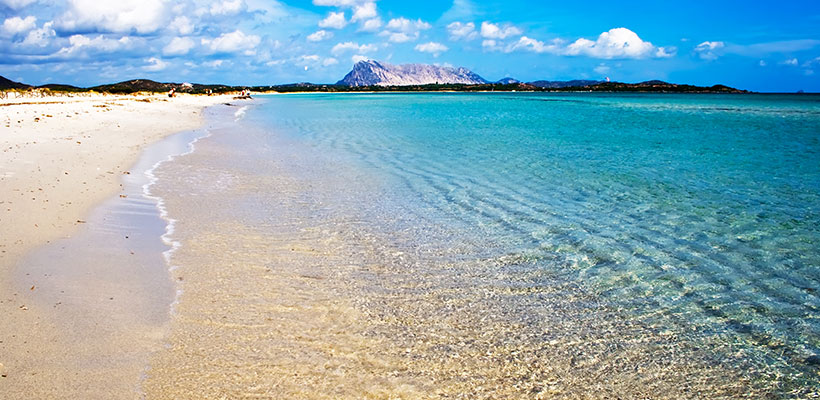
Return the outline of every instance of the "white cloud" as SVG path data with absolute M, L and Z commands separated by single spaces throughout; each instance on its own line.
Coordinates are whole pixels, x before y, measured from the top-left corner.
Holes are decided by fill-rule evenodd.
M 166 25 L 166 0 L 123 0 L 111 1 L 89 0 L 68 0 L 68 10 L 57 19 L 58 26 L 69 31 L 89 29 L 105 32 L 128 32 L 135 31 L 141 34 L 151 33 Z
M 366 61 L 370 59 L 369 58 L 363 55 L 355 55 L 351 57 L 351 59 L 354 64 L 362 61 Z
M 145 60 L 149 65 L 143 66 L 144 70 L 153 72 L 158 71 L 164 70 L 168 67 L 168 63 L 161 60 L 155 57 L 152 57 Z
M 520 29 L 514 26 L 510 25 L 506 25 L 502 27 L 496 24 L 484 21 L 481 26 L 481 36 L 487 39 L 505 39 L 509 37 L 519 35 L 523 33 Z
M 347 21 L 344 12 L 331 12 L 327 17 L 319 22 L 318 26 L 322 28 L 327 28 L 342 29 L 347 25 Z
M 243 0 L 225 0 L 227 1 L 216 2 L 211 5 L 210 12 L 213 15 L 218 16 L 235 15 L 243 11 L 246 7 Z
M 332 38 L 334 34 L 325 30 L 319 30 L 307 36 L 307 40 L 313 42 L 317 42 L 325 40 Z
M 352 42 L 346 42 L 342 43 L 339 43 L 334 46 L 331 51 L 332 54 L 338 56 L 346 52 L 368 53 L 378 50 L 378 46 L 371 44 L 359 45 L 358 43 Z
M 373 32 L 377 30 L 381 27 L 383 23 L 381 19 L 381 18 L 378 17 L 367 20 L 361 25 L 360 31 L 369 32 Z
M 781 63 L 784 65 L 793 66 L 797 66 L 799 63 L 797 58 L 793 58 L 785 60 Z
M 721 41 L 706 41 L 695 47 L 695 51 L 701 59 L 708 60 L 714 60 L 718 58 L 725 47 L 725 43 Z
M 322 65 L 326 67 L 338 64 L 338 60 L 334 58 L 330 57 L 323 60 Z
M 415 21 L 412 21 L 406 18 L 397 18 L 389 21 L 381 35 L 382 36 L 387 36 L 389 41 L 393 43 L 402 43 L 412 41 L 418 39 L 422 30 L 430 29 L 432 26 L 428 23 L 419 19 Z
M 185 37 L 175 37 L 170 43 L 163 48 L 163 54 L 168 56 L 181 55 L 187 54 L 195 45 L 195 43 L 192 39 Z
M 83 51 L 88 50 L 92 50 L 109 53 L 131 47 L 134 44 L 132 38 L 126 36 L 119 39 L 108 38 L 102 35 L 99 35 L 93 38 L 88 36 L 79 35 L 73 35 L 68 38 L 69 46 L 61 48 L 57 54 L 63 56 L 76 55 L 77 53 L 84 54 Z
M 538 53 L 546 53 L 559 54 L 564 51 L 563 46 L 564 42 L 560 39 L 555 39 L 550 43 L 548 44 L 526 36 L 522 36 L 518 41 L 507 47 L 506 52 L 511 52 L 520 50 Z
M 420 19 L 413 21 L 403 17 L 401 18 L 391 19 L 388 23 L 386 27 L 387 30 L 395 31 L 399 32 L 410 33 L 416 32 L 422 30 L 426 30 L 431 28 L 430 24 Z
M 418 38 L 419 34 L 411 35 L 402 32 L 394 33 L 389 32 L 385 31 L 380 35 L 385 36 L 385 34 L 388 38 L 388 41 L 392 43 L 403 43 L 415 40 Z
M 366 2 L 373 0 L 367 0 L 361 1 L 363 0 L 313 0 L 313 4 L 319 6 L 345 7 L 349 7 L 360 4 Z
M 759 66 L 762 67 L 766 67 L 767 65 L 766 61 L 764 60 L 760 60 L 759 62 Z
M 440 43 L 434 42 L 428 42 L 430 43 L 419 44 L 415 46 L 415 50 L 419 52 L 429 53 L 433 55 L 434 57 L 438 57 L 441 53 L 448 51 L 449 49 L 448 47 Z
M 178 16 L 170 23 L 168 27 L 172 30 L 177 32 L 182 35 L 188 35 L 194 32 L 194 27 L 190 19 L 185 16 Z
M 216 60 L 205 62 L 202 65 L 209 68 L 219 68 L 226 64 L 226 60 L 225 60 L 220 59 Z
M 625 28 L 614 28 L 607 32 L 602 33 L 595 42 L 583 38 L 579 39 L 567 47 L 565 54 L 570 55 L 584 55 L 596 58 L 610 59 L 617 58 L 642 58 L 655 57 L 662 58 L 672 56 L 673 49 L 659 48 L 653 45 L 649 42 L 643 41 L 637 34 L 630 30 Z
M 26 33 L 36 28 L 36 18 L 32 16 L 29 16 L 25 18 L 15 17 L 9 18 L 4 21 L 1 28 L 3 34 L 10 36 Z
M 472 40 L 476 38 L 478 34 L 476 31 L 476 27 L 474 23 L 470 22 L 468 23 L 454 22 L 447 25 L 447 28 L 449 35 L 450 40 L 456 41 L 461 40 Z
M 365 21 L 377 17 L 378 15 L 375 2 L 370 2 L 355 6 L 353 8 L 354 11 L 351 20 L 352 22 Z
M 215 39 L 202 39 L 202 44 L 210 47 L 213 52 L 222 53 L 232 53 L 242 51 L 247 55 L 251 55 L 255 53 L 254 49 L 261 41 L 261 37 L 254 35 L 247 35 L 239 30 L 233 32 L 223 34 Z
M 37 0 L 0 0 L 0 4 L 6 5 L 8 7 L 15 10 L 20 9 L 29 5 L 35 2 Z
M 45 47 L 52 43 L 52 39 L 56 37 L 56 33 L 53 27 L 53 22 L 48 22 L 43 25 L 42 28 L 33 30 L 29 32 L 25 38 L 22 43 L 24 46 L 28 46 Z
M 497 40 L 487 39 L 482 41 L 482 47 L 486 50 L 500 50 Z

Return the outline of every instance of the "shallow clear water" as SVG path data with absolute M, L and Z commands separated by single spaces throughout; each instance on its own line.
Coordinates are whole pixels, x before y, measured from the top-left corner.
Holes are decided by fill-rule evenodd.
M 308 94 L 269 96 L 247 112 L 242 129 L 215 138 L 230 163 L 231 185 L 245 185 L 242 195 L 232 191 L 230 217 L 273 241 L 288 235 L 307 241 L 338 240 L 320 261 L 301 261 L 319 276 L 334 276 L 335 282 L 312 283 L 349 300 L 363 315 L 356 323 L 364 337 L 377 338 L 382 347 L 372 351 L 400 360 L 412 376 L 426 381 L 425 394 L 442 387 L 466 397 L 511 396 L 658 395 L 662 397 L 809 396 L 820 388 L 820 97 L 759 95 L 453 94 Z M 287 174 L 288 189 L 264 179 Z

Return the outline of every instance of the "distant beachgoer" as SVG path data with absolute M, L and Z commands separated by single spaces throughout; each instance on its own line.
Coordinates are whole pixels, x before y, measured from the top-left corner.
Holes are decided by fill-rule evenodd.
M 170 98 L 176 97 L 175 96 L 175 88 L 173 88 L 169 91 L 168 96 Z

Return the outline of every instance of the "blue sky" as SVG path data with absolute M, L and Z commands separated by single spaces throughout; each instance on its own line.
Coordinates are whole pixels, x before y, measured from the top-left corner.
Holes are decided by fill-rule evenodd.
M 491 81 L 509 76 L 522 80 L 610 79 L 631 82 L 655 79 L 703 85 L 722 84 L 757 91 L 820 91 L 820 0 L 744 1 L 613 1 L 429 0 L 178 0 L 0 0 L 0 75 L 31 84 L 64 83 L 86 86 L 143 77 L 162 81 L 258 85 L 299 82 L 332 83 L 344 77 L 356 60 L 372 59 L 393 63 L 427 63 L 467 67 Z

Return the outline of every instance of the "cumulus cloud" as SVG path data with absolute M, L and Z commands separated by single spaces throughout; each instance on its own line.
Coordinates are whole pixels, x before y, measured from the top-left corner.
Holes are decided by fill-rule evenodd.
M 124 33 L 134 31 L 141 34 L 152 33 L 166 25 L 166 18 L 168 14 L 166 8 L 166 0 L 125 0 L 111 1 L 89 0 L 69 0 L 66 12 L 57 19 L 58 26 L 67 31 L 90 30 L 101 32 L 117 32 Z
M 331 49 L 331 53 L 336 56 L 348 52 L 367 53 L 372 52 L 378 50 L 377 46 L 372 44 L 368 44 L 360 45 L 354 42 L 346 42 L 342 43 L 338 43 Z
M 149 64 L 143 67 L 144 70 L 154 72 L 163 70 L 168 67 L 168 63 L 162 60 L 155 57 L 152 57 L 144 60 Z
M 168 56 L 172 56 L 185 55 L 195 46 L 195 42 L 191 39 L 186 37 L 175 37 L 170 43 L 163 48 L 163 54 Z
M 375 2 L 370 2 L 355 6 L 353 8 L 354 11 L 351 20 L 352 22 L 365 21 L 377 17 L 378 15 Z
M 219 1 L 212 4 L 209 11 L 213 15 L 218 16 L 235 15 L 245 10 L 246 6 L 243 0 L 229 0 L 225 1 Z
M 453 22 L 447 25 L 447 31 L 448 31 L 450 40 L 456 41 L 461 40 L 472 40 L 476 38 L 478 34 L 476 30 L 476 26 L 473 22 L 465 23 L 457 22 Z
M 313 0 L 313 4 L 319 6 L 345 7 L 349 7 L 371 1 L 373 0 Z
M 326 67 L 338 64 L 338 60 L 334 58 L 330 57 L 328 58 L 327 58 L 322 61 L 322 65 Z
M 583 55 L 596 58 L 610 59 L 619 58 L 634 58 L 636 59 L 654 57 L 663 58 L 672 56 L 673 50 L 654 46 L 652 43 L 644 41 L 634 32 L 625 28 L 614 28 L 607 32 L 602 33 L 595 42 L 584 38 L 579 39 L 567 47 L 565 54 L 570 55 Z
M 2 4 L 14 10 L 21 9 L 35 2 L 37 0 L 0 0 L 0 4 Z
M 98 35 L 94 37 L 76 34 L 78 35 L 73 35 L 68 38 L 68 46 L 63 47 L 55 54 L 60 57 L 69 57 L 73 56 L 77 57 L 86 56 L 91 52 L 104 53 L 111 53 L 131 48 L 134 44 L 134 40 L 130 37 L 126 36 L 118 39 L 110 38 L 103 35 Z
M 395 43 L 402 43 L 412 41 L 418 39 L 422 30 L 430 29 L 432 26 L 428 23 L 420 19 L 413 21 L 403 17 L 401 18 L 391 19 L 386 26 L 384 31 L 379 35 L 388 37 L 388 41 Z
M 254 35 L 248 35 L 239 30 L 232 32 L 223 34 L 214 39 L 202 39 L 202 45 L 209 46 L 212 51 L 218 53 L 230 53 L 243 52 L 247 55 L 251 55 L 255 53 L 255 47 L 258 46 L 261 41 L 261 37 Z
M 798 66 L 799 62 L 797 58 L 790 58 L 792 59 L 787 59 L 782 62 L 781 63 L 781 64 L 789 66 Z
M 194 32 L 194 28 L 193 24 L 189 18 L 185 16 L 178 16 L 170 23 L 168 27 L 173 31 L 175 31 L 182 35 L 188 35 Z
M 559 54 L 564 51 L 563 44 L 565 42 L 559 39 L 555 39 L 550 43 L 546 43 L 523 35 L 518 41 L 507 47 L 506 51 L 511 52 L 520 50 L 538 53 L 546 53 Z
M 22 43 L 23 46 L 30 47 L 38 47 L 42 48 L 48 46 L 56 37 L 56 33 L 53 27 L 53 22 L 49 22 L 44 24 L 41 28 L 30 31 L 26 36 Z
M 331 12 L 325 19 L 321 20 L 318 24 L 319 27 L 324 28 L 342 29 L 347 25 L 347 21 L 344 12 Z
M 329 32 L 325 30 L 319 30 L 307 36 L 307 40 L 313 42 L 317 42 L 326 40 L 331 38 L 334 36 L 332 32 Z
M 15 17 L 9 18 L 4 21 L 0 30 L 3 34 L 9 36 L 13 36 L 28 32 L 36 28 L 36 18 L 32 16 L 29 16 L 25 18 Z
M 361 26 L 360 30 L 366 32 L 373 32 L 379 29 L 383 24 L 381 18 L 377 17 L 368 20 L 361 24 Z
M 720 56 L 720 52 L 725 48 L 725 43 L 721 41 L 706 41 L 695 47 L 695 51 L 701 59 L 708 60 L 715 60 Z
M 485 21 L 482 23 L 480 32 L 482 37 L 486 39 L 505 39 L 509 37 L 519 35 L 523 33 L 520 29 L 514 26 L 510 25 L 506 25 L 502 26 Z
M 430 43 L 419 44 L 415 46 L 415 50 L 419 52 L 429 53 L 433 55 L 434 57 L 438 57 L 441 53 L 448 51 L 449 49 L 448 47 L 440 43 L 434 42 L 428 42 Z
M 370 59 L 369 58 L 363 55 L 357 55 L 359 54 L 352 56 L 351 59 L 354 64 L 362 61 L 366 61 Z

